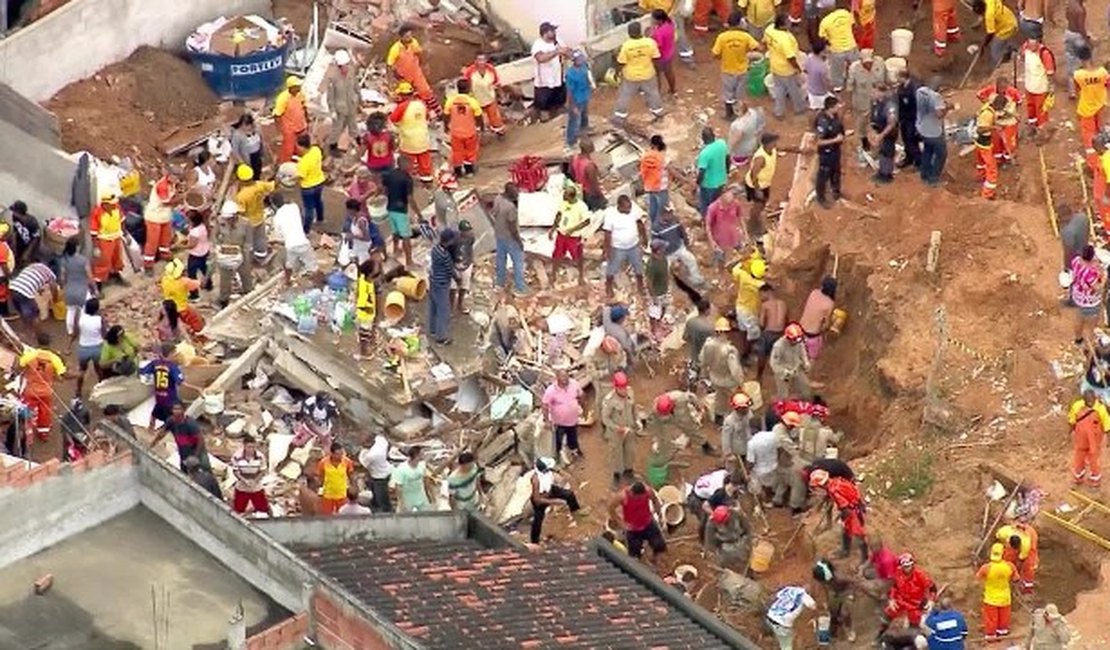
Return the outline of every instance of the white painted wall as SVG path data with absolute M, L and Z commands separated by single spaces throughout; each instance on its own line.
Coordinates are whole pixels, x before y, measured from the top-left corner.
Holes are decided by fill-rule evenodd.
M 251 13 L 267 16 L 271 14 L 270 0 L 73 0 L 66 5 L 0 41 L 0 79 L 32 101 L 42 102 L 70 83 L 89 76 L 106 66 L 124 59 L 142 45 L 157 46 L 176 51 L 184 49 L 184 40 L 197 26 L 218 16 Z

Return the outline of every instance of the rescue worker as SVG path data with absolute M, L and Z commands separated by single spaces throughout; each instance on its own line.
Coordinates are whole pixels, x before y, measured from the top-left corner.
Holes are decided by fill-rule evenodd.
M 177 187 L 178 177 L 176 170 L 168 169 L 153 185 L 143 214 L 145 233 L 143 253 L 143 265 L 148 275 L 152 275 L 155 262 L 160 259 L 172 259 L 171 248 L 173 233 L 173 214 L 174 206 L 177 202 Z
M 790 432 L 800 422 L 796 414 L 790 414 L 794 416 L 788 423 L 785 421 L 774 426 L 773 430 L 779 437 L 779 444 L 776 473 L 774 483 L 772 507 L 789 507 L 793 516 L 798 516 L 804 513 L 808 495 L 808 486 L 803 478 L 806 462 L 802 455 Z
M 481 107 L 485 125 L 500 139 L 505 133 L 505 123 L 499 107 L 497 96 L 500 85 L 500 81 L 495 68 L 488 60 L 485 54 L 480 53 L 475 56 L 475 62 L 463 69 L 463 78 L 469 82 L 472 94 Z
M 1105 443 L 1106 432 L 1110 430 L 1110 415 L 1105 404 L 1099 400 L 1093 390 L 1088 389 L 1083 392 L 1082 398 L 1075 401 L 1069 409 L 1068 422 L 1072 429 L 1073 441 L 1073 457 L 1072 461 L 1073 481 L 1076 485 L 1082 484 L 1085 478 L 1090 486 L 1099 487 L 1101 478 L 1101 453 Z
M 829 560 L 822 559 L 815 563 L 812 573 L 813 577 L 823 588 L 825 592 L 827 609 L 831 620 L 829 631 L 833 638 L 842 638 L 850 643 L 856 642 L 856 634 L 853 627 L 852 604 L 854 598 L 852 593 L 857 587 L 855 578 L 837 575 L 835 567 Z
M 1077 55 L 1082 65 L 1074 74 L 1072 80 L 1077 90 L 1078 96 L 1076 110 L 1080 138 L 1085 150 L 1086 161 L 1093 172 L 1098 169 L 1098 161 L 1093 144 L 1093 140 L 1102 127 L 1101 114 L 1107 103 L 1107 85 L 1110 75 L 1105 66 L 1096 66 L 1092 61 L 1092 53 L 1089 45 L 1085 44 L 1077 48 Z
M 0 317 L 5 317 L 9 315 L 10 311 L 9 303 L 10 295 L 9 283 L 15 270 L 15 254 L 6 240 L 11 228 L 7 223 L 0 223 Z M 84 297 L 82 297 L 79 305 L 67 305 L 67 313 L 66 317 L 67 333 L 72 334 L 76 329 L 76 323 L 78 316 L 84 305 Z M 65 260 L 75 258 L 77 241 L 74 237 L 72 245 L 67 241 L 62 264 L 65 268 Z M 93 208 L 93 212 L 99 209 L 99 205 Z M 76 311 L 72 316 L 69 312 L 72 310 Z
M 179 321 L 186 325 L 193 334 L 197 334 L 204 328 L 205 322 L 203 318 L 188 302 L 188 295 L 190 291 L 195 291 L 200 288 L 201 282 L 184 276 L 185 265 L 181 260 L 173 259 L 165 267 L 160 283 L 163 300 L 168 301 L 173 301 L 177 309 Z
M 781 398 L 790 397 L 809 397 L 811 393 L 809 380 L 807 374 L 810 368 L 810 361 L 803 342 L 805 334 L 800 324 L 793 322 L 787 325 L 783 335 L 772 347 L 768 363 L 774 376 L 777 396 Z
M 721 436 L 722 454 L 727 458 L 730 454 L 742 458 L 746 456 L 748 442 L 752 433 L 752 415 L 751 410 L 752 400 L 744 391 L 736 391 L 730 399 L 731 410 L 722 423 Z
M 1038 38 L 1029 38 L 1023 45 L 1020 51 L 1024 72 L 1025 101 L 1026 109 L 1026 121 L 1030 130 L 1035 133 L 1047 124 L 1049 111 L 1054 104 L 1053 81 L 1056 70 L 1055 57 L 1051 50 Z
M 885 64 L 881 58 L 875 56 L 872 49 L 862 49 L 859 54 L 859 59 L 851 63 L 848 68 L 845 86 L 845 91 L 849 98 L 850 107 L 855 119 L 855 128 L 860 141 L 860 148 L 867 153 L 871 150 L 871 142 L 869 137 L 873 102 L 876 88 L 885 84 L 887 74 Z
M 116 193 L 107 193 L 100 197 L 100 203 L 90 212 L 89 219 L 90 234 L 96 253 L 91 271 L 99 289 L 109 277 L 119 278 L 123 269 L 124 245 L 123 215 Z
M 893 621 L 905 617 L 910 627 L 918 627 L 926 610 L 930 609 L 937 594 L 936 585 L 928 575 L 916 566 L 916 562 L 912 553 L 907 552 L 898 556 L 898 565 L 888 597 L 888 601 L 883 611 L 880 628 L 877 637 L 881 638 Z
M 469 80 L 461 79 L 456 82 L 457 93 L 447 99 L 444 106 L 450 136 L 451 156 L 451 164 L 457 177 L 474 174 L 477 170 L 477 162 L 479 147 L 479 132 L 483 128 L 483 111 L 479 102 L 470 93 L 471 88 Z
M 308 124 L 307 111 L 301 91 L 302 83 L 300 78 L 291 75 L 286 78 L 285 87 L 277 96 L 274 103 L 273 114 L 278 126 L 281 136 L 281 143 L 278 154 L 277 164 L 291 161 L 296 152 L 296 144 L 300 135 L 307 133 Z
M 894 181 L 896 146 L 899 134 L 898 106 L 896 97 L 885 84 L 875 84 L 869 118 L 869 126 L 877 144 L 877 170 L 871 179 L 877 183 L 886 184 Z M 807 343 L 810 338 L 807 332 Z
M 897 81 L 896 92 L 898 104 L 899 130 L 903 145 L 904 156 L 897 167 L 901 168 L 917 167 L 921 159 L 921 137 L 916 128 L 917 110 L 917 104 L 916 95 L 919 84 L 910 74 L 908 70 L 904 69 L 899 72 Z
M 1033 612 L 1028 650 L 1065 650 L 1071 641 L 1072 637 L 1068 624 L 1054 603 L 1049 603 Z
M 616 372 L 627 370 L 629 365 L 627 354 L 616 339 L 606 334 L 597 350 L 590 359 L 589 364 L 591 382 L 595 389 L 595 413 L 599 418 L 601 409 L 601 403 L 605 393 L 603 386 L 606 382 L 610 381 Z
M 982 17 L 985 34 L 981 49 L 988 52 L 991 69 L 997 69 L 1002 62 L 1007 61 L 1017 50 L 1018 23 L 1014 12 L 1006 6 L 1003 0 L 974 0 L 972 7 L 973 12 Z
M 837 553 L 839 557 L 847 557 L 850 552 L 852 538 L 859 539 L 861 562 L 866 562 L 868 558 L 868 547 L 865 526 L 865 505 L 861 494 L 855 483 L 848 479 L 830 476 L 826 470 L 815 470 L 810 474 L 809 481 L 810 487 L 822 489 L 838 513 L 842 528 L 841 550 Z M 910 621 L 915 626 L 920 620 L 920 611 L 917 618 Z M 896 578 L 895 588 L 898 582 Z
M 960 29 L 955 10 L 956 0 L 932 0 L 933 53 L 938 57 L 943 57 L 946 53 L 948 44 L 959 42 L 960 38 Z
M 722 317 L 717 319 L 714 326 L 715 335 L 705 342 L 699 355 L 698 366 L 715 391 L 713 409 L 714 422 L 719 425 L 723 423 L 725 415 L 729 412 L 729 400 L 745 379 L 738 351 L 728 338 L 731 327 L 727 318 Z
M 277 187 L 276 181 L 263 181 L 257 177 L 249 165 L 241 164 L 236 167 L 236 176 L 239 182 L 239 189 L 235 195 L 235 201 L 245 218 L 250 234 L 250 246 L 244 249 L 244 256 L 252 252 L 253 262 L 263 262 L 269 254 L 269 246 L 265 220 L 265 200 Z
M 1017 569 L 1011 562 L 1004 559 L 1003 544 L 996 543 L 991 546 L 989 562 L 981 565 L 976 574 L 977 579 L 984 582 L 982 602 L 982 617 L 984 633 L 987 640 L 1008 636 L 1011 616 L 1011 583 L 1018 579 Z
M 66 374 L 66 367 L 61 358 L 50 349 L 51 339 L 46 333 L 38 333 L 36 342 L 38 347 L 27 347 L 17 360 L 24 379 L 20 400 L 24 405 L 33 411 L 34 430 L 40 442 L 48 440 L 53 424 L 53 413 L 55 392 L 54 388 L 58 380 Z
M 993 146 L 996 131 L 998 127 L 997 122 L 998 114 L 1005 109 L 1007 99 L 1001 95 L 995 95 L 991 100 L 982 106 L 977 114 L 975 127 L 976 167 L 977 176 L 982 182 L 980 196 L 985 199 L 992 200 L 996 199 L 996 191 L 998 180 L 998 158 L 994 155 Z
M 1098 164 L 1094 169 L 1091 188 L 1094 205 L 1104 230 L 1110 228 L 1110 191 L 1108 191 L 1110 175 L 1110 136 L 1105 132 L 1100 132 L 1093 139 L 1091 145 Z M 1070 273 L 1070 261 L 1068 269 Z
M 707 34 L 709 30 L 709 19 L 711 13 L 715 13 L 721 26 L 727 25 L 728 19 L 732 12 L 732 3 L 728 0 L 695 0 L 693 15 L 693 26 L 695 32 L 703 36 Z
M 1036 571 L 1039 567 L 1038 533 L 1029 523 L 1017 520 L 1003 526 L 997 531 L 996 538 L 1004 547 L 1004 559 L 1012 564 L 1017 568 L 1023 593 L 1032 593 L 1035 582 Z
M 392 44 L 387 52 L 386 63 L 391 69 L 398 82 L 407 82 L 421 101 L 425 104 L 427 112 L 433 116 L 440 115 L 440 104 L 421 67 L 423 50 L 421 46 L 413 35 L 413 30 L 411 26 L 405 25 L 400 28 L 397 41 Z
M 744 19 L 741 13 L 735 12 L 728 17 L 728 28 L 717 36 L 711 50 L 712 55 L 720 60 L 721 96 L 725 111 L 724 118 L 730 121 L 736 117 L 735 105 L 737 101 L 742 99 L 746 89 L 749 67 L 749 53 L 761 51 L 762 45 L 745 29 L 750 29 L 751 25 L 744 25 Z M 762 3 L 756 0 L 751 0 L 750 8 Z M 772 11 L 768 18 L 774 17 Z M 746 4 L 748 0 L 741 0 Z
M 999 76 L 994 83 L 989 84 L 977 92 L 977 97 L 981 102 L 993 104 L 993 99 L 1001 95 L 1006 99 L 1002 109 L 996 111 L 995 129 L 992 147 L 994 156 L 1000 165 L 1012 163 L 1016 155 L 1018 141 L 1019 121 L 1017 106 L 1022 102 L 1022 95 L 1006 76 Z
M 853 28 L 853 34 L 859 48 L 863 49 L 873 49 L 875 45 L 876 23 L 877 14 L 876 7 L 876 0 L 851 0 L 851 9 L 854 21 Z
M 696 480 L 687 498 L 687 508 L 697 514 L 699 521 L 699 537 L 703 537 L 708 520 L 717 506 L 734 506 L 741 491 L 740 459 L 733 457 L 725 459 L 725 467 L 704 474 Z
M 603 430 L 603 437 L 607 447 L 608 466 L 612 475 L 614 487 L 619 484 L 622 473 L 633 466 L 634 435 L 640 427 L 639 419 L 636 413 L 634 397 L 627 375 L 623 372 L 619 371 L 612 375 L 612 388 L 602 400 L 600 417 Z
M 747 358 L 757 341 L 761 338 L 760 317 L 761 303 L 760 288 L 764 287 L 767 268 L 766 262 L 760 255 L 757 249 L 747 258 L 734 265 L 730 272 L 736 288 L 735 308 L 737 325 L 745 334 L 742 357 Z
M 704 543 L 706 551 L 716 556 L 718 565 L 724 567 L 745 570 L 751 551 L 751 527 L 740 513 L 725 505 L 721 505 L 714 508 L 706 526 L 704 536 Z
M 216 262 L 219 272 L 218 295 L 218 304 L 225 306 L 231 299 L 233 279 L 238 278 L 240 286 L 240 294 L 245 295 L 253 289 L 253 274 L 254 256 L 252 252 L 253 235 L 251 226 L 241 218 L 241 207 L 234 201 L 226 200 L 219 211 L 220 225 L 217 236 L 217 251 Z
M 687 436 L 690 446 L 699 446 L 704 454 L 711 454 L 713 449 L 701 430 L 700 424 L 703 412 L 702 400 L 695 394 L 689 391 L 673 390 L 657 396 L 654 403 L 654 415 L 653 420 L 655 441 L 658 452 L 668 456 L 673 453 L 673 439 L 669 434 L 673 429 L 677 429 Z
M 341 49 L 336 51 L 333 59 L 338 69 L 329 72 L 327 80 L 326 94 L 328 107 L 331 113 L 332 121 L 328 136 L 328 143 L 332 155 L 339 155 L 338 141 L 341 133 L 346 132 L 350 141 L 348 146 L 357 148 L 359 141 L 359 126 L 361 97 L 357 70 L 352 64 L 352 57 L 347 50 Z
M 429 183 L 433 180 L 432 154 L 429 133 L 429 110 L 427 104 L 416 95 L 412 84 L 407 81 L 401 81 L 395 90 L 399 100 L 389 118 L 390 122 L 396 125 L 399 133 L 398 151 L 410 159 L 417 176 L 422 182 Z

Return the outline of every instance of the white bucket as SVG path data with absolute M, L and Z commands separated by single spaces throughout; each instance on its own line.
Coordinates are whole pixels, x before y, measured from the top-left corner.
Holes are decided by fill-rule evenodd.
M 914 35 L 912 31 L 900 28 L 891 31 L 891 41 L 892 55 L 900 57 L 908 57 L 912 49 L 912 44 Z
M 225 405 L 225 393 L 222 391 L 215 391 L 207 392 L 203 392 L 203 405 L 205 413 L 212 415 L 216 415 L 223 413 Z
M 684 521 L 685 515 L 685 508 L 683 504 L 673 502 L 663 503 L 662 513 L 662 517 L 667 525 L 671 527 L 677 527 Z
M 892 82 L 897 81 L 901 73 L 907 69 L 907 63 L 905 59 L 897 56 L 885 59 L 884 64 L 886 68 L 888 77 Z

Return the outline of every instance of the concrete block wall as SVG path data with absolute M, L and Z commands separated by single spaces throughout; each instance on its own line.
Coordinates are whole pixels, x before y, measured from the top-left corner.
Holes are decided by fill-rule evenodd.
M 373 515 L 349 517 L 293 517 L 259 520 L 255 522 L 257 526 L 281 544 L 321 546 L 379 539 L 394 541 L 421 540 L 465 540 L 467 536 L 467 513 L 446 511 L 395 515 Z
M 184 40 L 199 24 L 220 16 L 252 13 L 269 16 L 271 12 L 271 0 L 83 0 L 71 0 L 68 4 L 0 41 L 0 80 L 33 101 L 42 102 L 70 83 L 89 76 L 106 66 L 124 59 L 141 46 L 148 45 L 179 51 L 184 49 Z
M 419 646 L 407 639 L 408 643 L 399 642 L 390 644 L 377 628 L 366 621 L 362 612 L 339 599 L 328 588 L 318 588 L 311 598 L 311 611 L 317 643 L 326 650 L 389 650 L 393 648 L 418 648 Z
M 55 460 L 29 469 L 21 464 L 0 469 L 0 567 L 16 562 L 83 531 L 96 526 L 138 505 L 140 501 L 140 490 L 132 452 L 127 450 L 116 453 L 95 450 L 77 463 L 63 464 Z
M 246 639 L 246 650 L 291 650 L 303 647 L 303 640 L 309 629 L 309 616 L 307 612 L 302 612 Z

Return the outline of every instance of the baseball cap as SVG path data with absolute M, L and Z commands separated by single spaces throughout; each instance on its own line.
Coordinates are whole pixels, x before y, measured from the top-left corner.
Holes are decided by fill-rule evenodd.
M 558 29 L 558 26 L 550 22 L 544 22 L 540 24 L 539 30 L 540 36 L 550 31 L 554 31 Z

